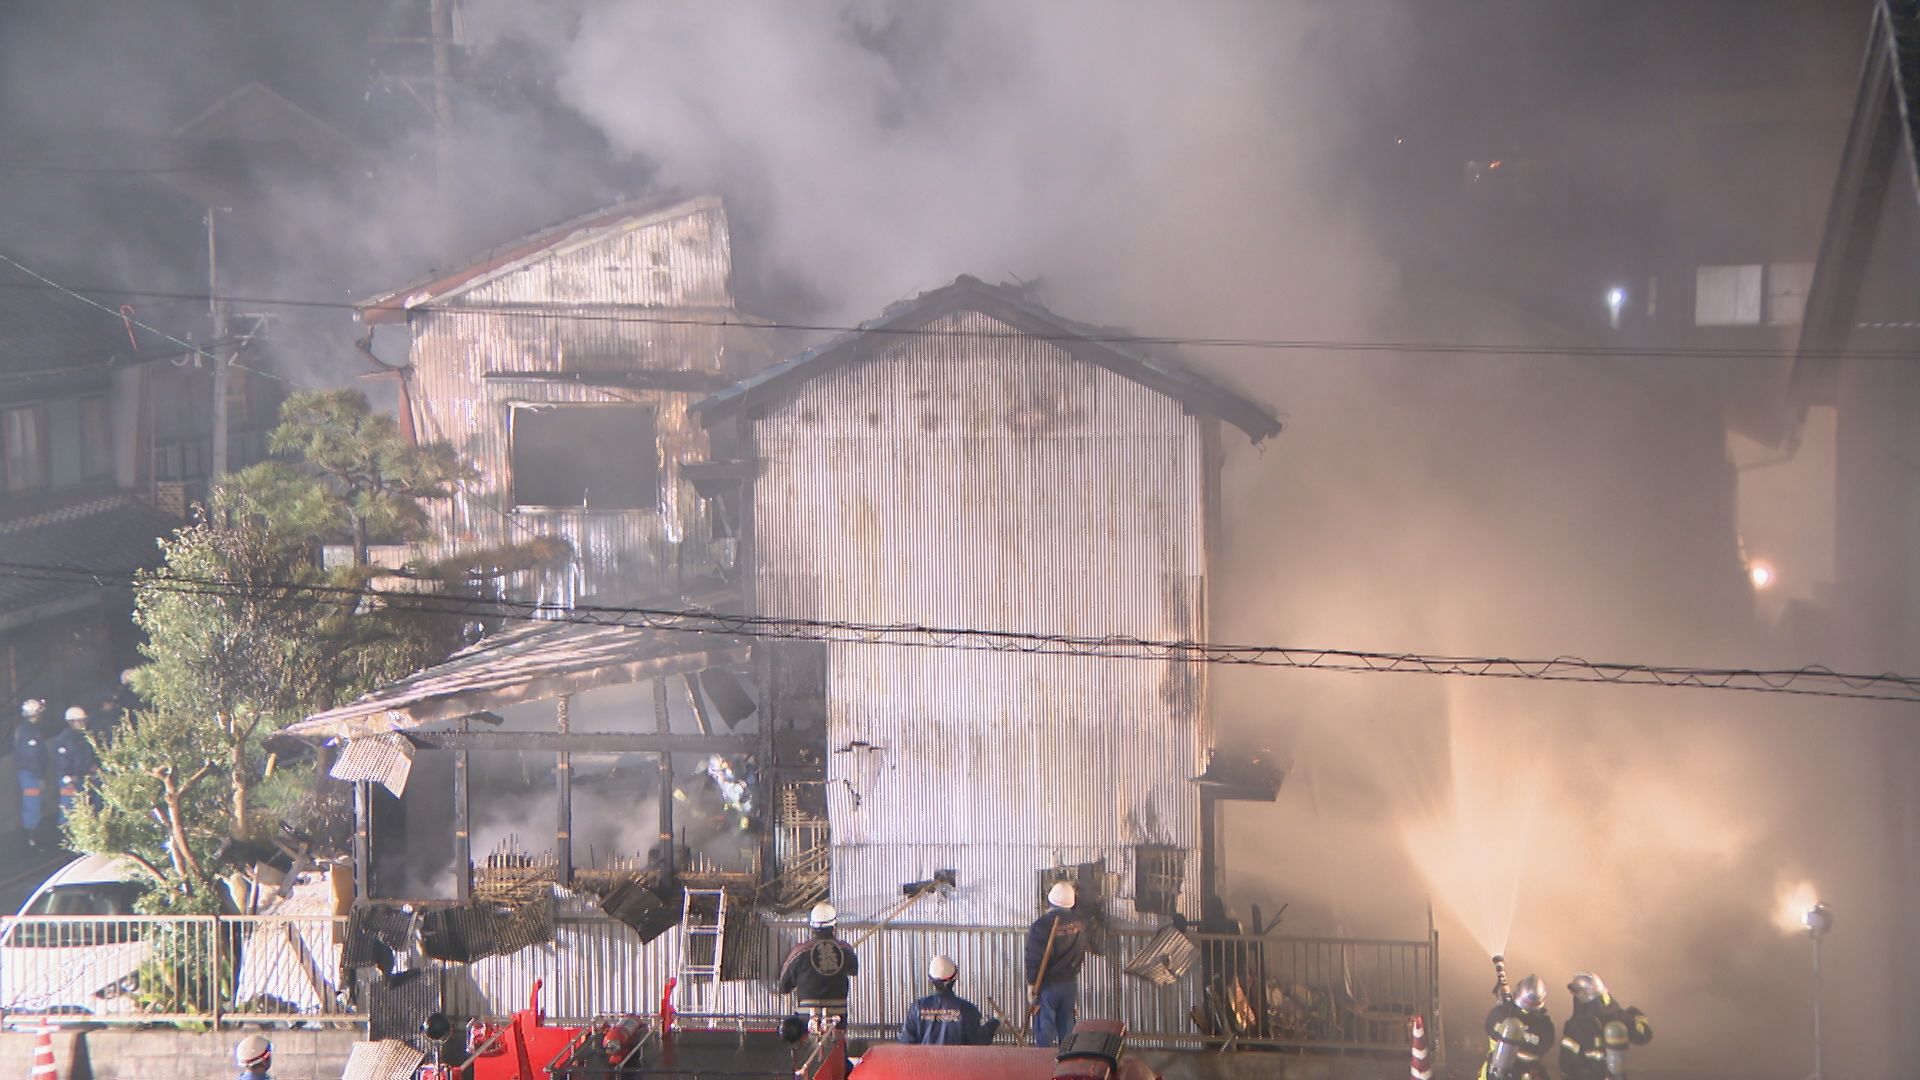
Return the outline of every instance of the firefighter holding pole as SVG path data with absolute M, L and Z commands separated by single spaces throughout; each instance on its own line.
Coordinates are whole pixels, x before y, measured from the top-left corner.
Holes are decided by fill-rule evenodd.
M 1047 893 L 1048 910 L 1031 924 L 1026 940 L 1025 969 L 1029 1003 L 1028 1018 L 1036 1047 L 1055 1047 L 1074 1031 L 1077 1007 L 1077 981 L 1086 953 L 1085 921 L 1074 909 L 1077 895 L 1073 884 L 1064 881 L 1055 883 Z

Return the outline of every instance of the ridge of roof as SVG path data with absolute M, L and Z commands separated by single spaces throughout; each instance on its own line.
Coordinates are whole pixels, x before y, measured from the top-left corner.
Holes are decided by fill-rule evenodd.
M 1100 356 L 1079 356 L 1180 401 L 1191 410 L 1215 416 L 1241 429 L 1256 444 L 1280 432 L 1282 424 L 1265 405 L 1172 360 L 1131 346 L 1126 331 L 1084 323 L 1057 314 L 1031 298 L 1025 290 L 1007 285 L 993 285 L 964 273 L 948 284 L 890 304 L 877 316 L 719 392 L 693 406 L 705 423 L 747 408 L 835 363 L 856 360 L 854 345 L 868 334 L 899 330 L 902 323 L 927 320 L 957 310 L 975 310 L 1003 321 L 1028 324 L 1018 328 L 1031 334 L 1034 323 L 1053 328 L 1057 334 L 1036 334 L 1071 348 L 1077 346 L 1095 350 Z
M 493 247 L 464 260 L 450 269 L 435 269 L 398 287 L 355 304 L 357 318 L 369 325 L 403 321 L 412 308 L 483 283 L 540 255 L 558 248 L 582 234 L 593 232 L 632 221 L 635 225 L 722 206 L 719 196 L 667 193 L 626 201 L 594 210 Z

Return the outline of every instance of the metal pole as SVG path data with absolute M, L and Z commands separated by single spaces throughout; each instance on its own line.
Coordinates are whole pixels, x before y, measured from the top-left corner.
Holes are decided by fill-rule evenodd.
M 218 483 L 228 472 L 228 351 L 225 343 L 229 332 L 226 304 L 221 300 L 217 270 L 216 220 L 215 209 L 209 205 L 206 216 L 208 251 L 208 270 L 210 313 L 213 321 L 213 425 L 209 483 Z
M 432 46 L 432 65 L 434 84 L 434 97 L 436 185 L 444 198 L 449 193 L 452 174 L 451 140 L 453 119 L 450 89 L 451 77 L 452 14 L 450 0 L 429 0 L 429 27 Z
M 211 951 L 212 965 L 210 987 L 212 1026 L 215 1033 L 220 1030 L 222 1022 L 222 999 L 224 995 L 223 948 L 223 927 L 220 915 L 216 912 L 212 917 L 212 936 Z
M 1810 1080 L 1824 1080 L 1823 1059 L 1821 962 L 1820 951 L 1820 936 L 1813 935 L 1814 1025 L 1813 1030 L 1814 1070 Z

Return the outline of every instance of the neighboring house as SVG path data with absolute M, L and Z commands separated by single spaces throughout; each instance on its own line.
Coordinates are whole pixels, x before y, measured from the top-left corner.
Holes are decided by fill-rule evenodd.
M 111 300 L 105 310 L 53 289 L 11 265 L 0 264 L 0 561 L 17 566 L 0 569 L 0 736 L 10 736 L 22 697 L 43 697 L 56 709 L 94 700 L 113 687 L 116 673 L 134 659 L 129 588 L 19 569 L 55 565 L 81 567 L 119 574 L 157 562 L 156 540 L 177 521 L 153 509 L 141 431 L 151 416 L 148 387 L 166 368 L 167 343 L 143 331 L 132 335 Z M 0 821 L 10 821 L 18 806 L 11 767 L 1 780 Z M 11 737 L 0 742 L 0 754 L 10 753 Z
M 1818 608 L 1819 625 L 1839 652 L 1833 661 L 1853 671 L 1920 674 L 1920 212 L 1920 5 L 1911 0 L 1886 0 L 1876 8 L 1864 70 L 1807 304 L 1799 356 L 1793 372 L 1791 422 L 1804 456 L 1816 420 L 1824 418 L 1831 468 L 1827 490 L 1804 513 L 1810 527 L 1831 527 L 1832 581 Z M 1879 780 L 1889 806 L 1891 848 L 1885 856 L 1895 913 L 1920 889 L 1920 735 L 1909 706 L 1892 705 L 1879 716 L 1876 734 L 1885 771 Z M 1908 1020 L 1920 1006 L 1920 936 L 1911 919 L 1894 914 L 1891 962 L 1895 989 L 1879 1022 L 1897 1034 L 1892 1060 L 1920 1058 L 1920 1034 Z
M 1185 368 L 1043 309 L 1027 293 L 965 277 L 895 306 L 862 327 L 739 383 L 698 406 L 702 418 L 742 464 L 752 614 L 777 618 L 1187 641 L 1207 640 L 1209 551 L 1216 538 L 1223 425 L 1259 443 L 1281 428 L 1268 409 Z M 762 700 L 770 699 L 783 832 L 820 825 L 830 838 L 831 897 L 847 911 L 881 910 L 909 884 L 953 868 L 961 886 L 943 903 L 908 912 L 905 920 L 1019 926 L 1035 915 L 1045 875 L 1070 874 L 1103 895 L 1109 916 L 1195 914 L 1214 891 L 1200 788 L 1212 741 L 1206 665 L 979 650 L 788 642 L 772 644 Z

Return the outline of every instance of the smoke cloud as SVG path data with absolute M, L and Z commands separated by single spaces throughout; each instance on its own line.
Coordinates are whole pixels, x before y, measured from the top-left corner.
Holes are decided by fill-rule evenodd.
M 743 308 L 764 315 L 851 321 L 960 274 L 1039 280 L 1060 312 L 1155 335 L 1554 345 L 1579 335 L 1462 268 L 1461 253 L 1513 250 L 1512 280 L 1534 272 L 1513 235 L 1481 228 L 1408 180 L 1437 159 L 1432 189 L 1452 192 L 1462 163 L 1524 143 L 1573 154 L 1590 192 L 1673 202 L 1705 183 L 1665 109 L 1649 5 L 1612 5 L 1585 22 L 1567 7 L 1491 3 L 1480 18 L 1398 2 L 624 4 L 612 0 L 476 0 L 459 6 L 470 66 L 513 92 L 463 90 L 455 105 L 456 184 L 433 183 L 431 125 L 407 105 L 328 112 L 377 162 L 379 198 L 317 183 L 275 189 L 276 238 L 254 263 L 265 289 L 378 292 L 425 268 L 652 185 L 721 192 L 728 201 Z M 1562 1018 L 1569 975 L 1591 969 L 1652 1016 L 1658 1035 L 1637 1070 L 1802 1076 L 1811 1016 L 1806 939 L 1774 925 L 1803 881 L 1838 912 L 1828 954 L 1828 1046 L 1835 1075 L 1891 1075 L 1894 895 L 1886 714 L 1863 706 L 1732 694 L 1329 674 L 1220 672 L 1214 682 L 1222 740 L 1272 746 L 1292 767 L 1278 804 L 1228 808 L 1231 901 L 1290 904 L 1281 932 L 1420 936 L 1435 909 L 1454 1062 L 1472 1056 L 1494 949 L 1545 978 Z M 1780 373 L 1673 361 L 1246 349 L 1189 351 L 1188 361 L 1278 407 L 1290 428 L 1262 451 L 1228 439 L 1221 546 L 1213 572 L 1214 638 L 1312 646 L 1705 664 L 1850 660 L 1817 634 L 1790 640 L 1755 609 L 1744 575 L 1725 416 Z M 7 92 L 42 129 L 89 124 L 164 132 L 226 89 L 222 23 L 195 4 L 155 4 L 94 26 L 26 19 L 2 44 Z M 1788 97 L 1779 112 L 1823 133 L 1738 144 L 1757 183 L 1730 192 L 1706 227 L 1735 230 L 1760 186 L 1791 203 L 1810 260 L 1848 102 L 1839 95 Z M 314 43 L 294 76 L 323 101 L 400 99 L 368 78 L 362 43 L 384 20 L 423 4 L 351 3 L 359 37 L 292 21 L 277 32 Z M 1850 78 L 1863 21 L 1808 38 L 1744 10 L 1723 20 L 1736 43 L 1700 66 L 1811 68 Z M 192 248 L 97 213 L 70 231 L 138 282 L 165 265 L 192 279 Z M 1566 68 L 1603 72 L 1642 91 L 1538 103 L 1532 127 L 1480 115 L 1473 101 L 1539 99 Z M 4 215 L 0 241 L 46 238 L 21 214 Z M 330 355 L 311 364 L 318 378 L 352 370 Z M 524 817 L 502 798 L 493 834 Z

